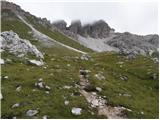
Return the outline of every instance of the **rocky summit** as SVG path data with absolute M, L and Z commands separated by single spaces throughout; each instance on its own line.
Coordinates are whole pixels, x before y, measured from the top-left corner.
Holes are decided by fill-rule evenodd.
M 81 44 L 95 51 L 101 52 L 106 51 L 112 51 L 121 53 L 126 55 L 130 54 L 129 55 L 133 56 L 141 54 L 142 55 L 148 55 L 157 54 L 158 50 L 159 38 L 159 36 L 155 34 L 151 35 L 146 35 L 144 36 L 140 35 L 132 34 L 128 32 L 123 33 L 119 33 L 115 32 L 115 30 L 108 25 L 104 20 L 100 20 L 95 22 L 91 24 L 87 24 L 83 26 L 81 25 L 81 21 L 79 20 L 75 21 L 73 21 L 69 27 L 66 27 L 66 23 L 65 21 L 61 21 L 51 24 L 53 25 L 66 35 L 71 37 Z

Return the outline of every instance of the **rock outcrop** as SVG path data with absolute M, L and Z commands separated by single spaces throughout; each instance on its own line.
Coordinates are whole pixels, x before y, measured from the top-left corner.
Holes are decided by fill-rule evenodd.
M 147 55 L 154 56 L 158 57 L 158 54 L 159 36 L 154 34 L 152 35 L 147 35 L 143 36 L 132 34 L 128 32 L 122 33 L 116 33 L 114 29 L 109 26 L 104 20 L 100 20 L 95 22 L 91 24 L 87 24 L 82 26 L 81 21 L 77 20 L 78 21 L 73 21 L 69 27 L 66 27 L 66 22 L 64 21 L 59 21 L 59 25 L 58 25 L 55 23 L 52 24 L 63 33 L 68 36 L 74 39 L 81 44 L 95 51 L 99 52 L 108 51 L 112 51 L 120 53 L 124 55 L 126 55 L 130 58 L 132 58 L 139 54 L 142 55 Z
M 24 10 L 18 5 L 13 3 L 14 2 L 10 2 L 3 0 L 5 1 L 1 1 L 1 10 L 3 11 L 4 10 L 11 11 L 11 14 L 15 13 L 16 14 L 26 17 L 35 18 L 31 20 L 33 20 L 35 19 L 37 20 L 32 22 L 37 22 L 45 27 L 51 27 L 51 24 L 49 20 L 46 19 L 48 18 L 40 18 L 36 17 L 28 12 L 27 12 Z M 10 17 L 10 15 L 6 15 L 8 16 L 5 18 L 9 19 Z M 2 15 L 3 17 L 3 13 L 2 11 Z
M 92 24 L 90 24 L 83 26 L 82 31 L 83 32 L 79 34 L 86 37 L 88 36 L 94 38 L 104 38 L 108 37 L 111 32 L 114 32 L 114 29 L 110 28 L 110 27 L 104 20 L 101 20 L 97 21 Z
M 59 29 L 62 30 L 66 30 L 67 23 L 63 20 L 60 20 L 53 23 L 53 25 Z
M 72 33 L 76 35 L 78 34 L 85 37 L 90 36 L 88 37 L 99 38 L 104 38 L 108 36 L 109 36 L 110 33 L 114 32 L 114 29 L 110 28 L 110 26 L 103 20 L 99 20 L 91 24 L 87 24 L 83 26 L 82 25 L 80 20 L 78 20 L 72 21 L 71 25 L 69 27 L 65 26 L 67 25 L 66 22 L 61 20 L 61 21 L 54 22 L 52 25 L 53 25 L 57 28 L 61 30 L 63 33 L 67 34 L 67 35 L 72 37 L 74 35 L 70 34 Z
M 126 32 L 124 33 L 120 33 L 116 34 L 115 38 L 114 36 L 111 40 L 104 42 L 110 46 L 114 47 L 119 49 L 120 53 L 124 54 L 125 55 L 137 55 L 139 54 L 144 55 L 148 55 L 153 56 L 151 55 L 155 52 L 158 52 L 158 45 L 157 47 L 159 39 L 158 35 L 142 36 L 140 36 Z
M 19 38 L 19 36 L 15 33 L 12 31 L 4 31 L 6 32 L 2 32 L 1 35 L 1 45 L 2 43 L 1 49 L 2 49 L 19 57 L 22 57 L 28 54 L 29 53 L 36 56 L 37 58 L 42 59 L 44 58 L 43 54 L 35 47 L 37 46 L 32 45 L 30 42 L 30 41 L 23 39 Z

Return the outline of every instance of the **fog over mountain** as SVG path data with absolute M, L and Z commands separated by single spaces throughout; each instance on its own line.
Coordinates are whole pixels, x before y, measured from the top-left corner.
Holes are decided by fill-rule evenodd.
M 79 2 L 81 1 L 75 2 L 68 2 L 52 0 L 42 1 L 32 0 L 9 0 L 21 6 L 21 7 L 37 16 L 41 17 L 45 17 L 51 21 L 61 20 L 61 19 L 66 21 L 68 26 L 69 26 L 72 20 L 77 20 L 77 19 L 81 20 L 82 24 L 89 23 L 97 20 L 102 19 L 104 20 L 114 28 L 115 28 L 117 32 L 125 32 L 127 31 L 132 33 L 144 35 L 149 34 L 158 33 L 158 6 L 157 2 L 154 1 L 150 2 L 119 2 L 85 2 L 86 1 Z

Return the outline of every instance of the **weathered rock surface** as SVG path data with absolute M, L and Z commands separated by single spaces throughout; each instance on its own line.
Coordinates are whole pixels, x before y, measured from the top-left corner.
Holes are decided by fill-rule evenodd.
M 159 39 L 158 35 L 141 36 L 140 36 L 126 32 L 125 33 L 121 33 L 115 34 L 117 35 L 110 40 L 105 42 L 105 44 L 107 44 L 113 47 L 118 48 L 121 54 L 128 55 L 130 54 L 135 55 L 141 54 L 142 55 L 148 55 L 153 56 L 151 55 L 155 52 L 158 52 L 158 45 L 157 47 Z
M 116 52 L 129 56 L 128 58 L 133 58 L 137 55 L 141 54 L 142 55 L 149 55 L 151 56 L 156 53 L 159 52 L 158 50 L 159 36 L 154 34 L 152 35 L 147 35 L 143 36 L 132 34 L 128 32 L 122 33 L 118 33 L 114 32 L 114 29 L 109 26 L 104 20 L 100 20 L 95 22 L 91 24 L 87 24 L 83 26 L 82 26 L 80 21 L 78 19 L 77 21 L 73 21 L 69 27 L 66 27 L 66 24 L 63 24 L 63 27 L 59 26 L 56 26 L 61 32 L 70 37 L 71 37 L 81 44 L 95 51 L 99 52 L 108 51 L 112 51 Z M 65 23 L 65 21 L 62 22 Z
M 71 110 L 72 114 L 77 115 L 81 115 L 82 108 L 74 108 L 76 107 L 72 108 L 72 112 Z
M 105 80 L 106 79 L 105 76 L 102 75 L 102 73 L 97 73 L 99 74 L 95 74 L 95 77 L 99 80 Z
M 14 103 L 16 104 L 12 105 L 12 108 L 16 108 L 20 107 L 20 103 Z
M 32 65 L 40 66 L 44 65 L 44 62 L 42 61 L 33 60 L 29 60 L 29 63 L 34 64 Z
M 35 86 L 40 89 L 43 89 L 48 90 L 48 92 L 46 91 L 48 93 L 51 88 L 47 85 L 46 84 L 43 80 L 44 79 L 39 78 L 41 79 L 37 80 L 39 81 L 35 83 Z
M 40 59 L 44 58 L 42 53 L 36 48 L 37 47 L 33 45 L 27 40 L 19 38 L 19 36 L 15 33 L 12 31 L 4 31 L 6 32 L 2 32 L 1 35 L 1 39 L 2 47 L 0 47 L 4 50 L 8 51 L 8 52 L 13 54 L 19 57 L 22 57 L 28 54 L 29 53 L 34 55 L 38 58 L 42 58 Z
M 89 24 L 87 24 L 83 26 L 81 25 L 81 21 L 79 20 L 72 21 L 71 25 L 68 27 L 66 26 L 66 22 L 61 20 L 62 21 L 57 22 L 59 21 L 53 23 L 54 26 L 61 30 L 61 31 L 69 36 L 73 37 L 75 35 L 71 34 L 74 33 L 76 35 L 78 34 L 85 37 L 89 36 L 95 38 L 103 38 L 107 37 L 110 33 L 114 32 L 114 29 L 110 28 L 108 24 L 103 20 L 99 20 L 94 22 L 95 23 Z
M 3 59 L 0 58 L 0 64 L 4 64 L 5 63 Z
M 0 100 L 4 99 L 3 98 L 3 96 L 1 92 L 0 94 Z
M 26 112 L 26 116 L 30 117 L 34 116 L 38 113 L 40 112 L 37 110 L 29 110 Z

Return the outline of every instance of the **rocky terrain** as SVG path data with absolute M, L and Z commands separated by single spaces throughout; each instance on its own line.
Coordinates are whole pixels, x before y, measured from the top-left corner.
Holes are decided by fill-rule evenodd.
M 1 42 L 2 44 L 1 49 L 2 51 L 6 51 L 19 57 L 23 57 L 28 54 L 30 53 L 31 54 L 35 55 L 37 58 L 42 59 L 44 58 L 42 53 L 35 47 L 37 46 L 32 45 L 30 42 L 30 41 L 19 38 L 19 36 L 15 33 L 12 31 L 4 31 L 6 32 L 2 32 L 1 35 Z
M 122 118 L 120 119 L 129 118 L 158 118 L 159 114 L 159 74 L 158 67 L 159 61 L 157 57 L 158 49 L 158 35 L 154 35 L 140 36 L 129 33 L 116 33 L 105 21 L 101 20 L 94 23 L 82 26 L 80 21 L 76 21 L 72 22 L 71 26 L 67 27 L 65 21 L 58 21 L 51 24 L 46 18 L 39 18 L 21 9 L 21 7 L 13 3 L 1 1 L 2 7 L 2 15 L 1 50 L 1 57 L 0 61 L 1 67 L 1 92 L 0 96 L 1 100 L 1 118 L 6 119 L 58 119 L 87 119 Z
M 151 55 L 158 52 L 159 36 L 157 35 L 149 35 L 143 36 L 132 34 L 128 32 L 122 33 L 116 33 L 114 29 L 109 26 L 105 21 L 101 20 L 100 20 L 90 24 L 89 24 L 82 26 L 80 21 L 73 21 L 69 27 L 66 27 L 66 22 L 64 21 L 58 21 L 52 24 L 57 28 L 65 34 L 71 37 L 81 44 L 95 51 L 101 52 L 106 51 L 113 51 L 121 53 L 127 55 L 129 54 L 133 56 L 134 55 L 140 55 L 138 54 L 145 55 Z

